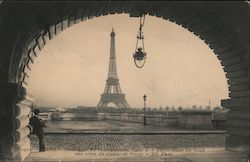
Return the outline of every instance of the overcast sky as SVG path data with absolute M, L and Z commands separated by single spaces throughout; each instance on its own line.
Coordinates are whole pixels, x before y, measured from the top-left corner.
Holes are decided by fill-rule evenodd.
M 126 94 L 126 98 L 131 107 L 143 107 L 143 95 L 147 94 L 147 105 L 151 107 L 168 106 L 178 106 L 207 105 L 210 99 L 212 106 L 220 105 L 220 100 L 228 97 L 228 90 L 225 75 L 219 61 L 212 51 L 205 43 L 192 33 L 180 26 L 165 20 L 147 15 L 144 28 L 145 42 L 145 49 L 147 53 L 147 58 L 145 66 L 141 69 L 136 68 L 132 58 L 132 54 L 135 50 L 136 36 L 139 26 L 139 19 L 130 17 L 125 15 L 116 15 L 99 17 L 82 22 L 64 31 L 50 41 L 39 54 L 35 61 L 29 74 L 30 78 L 26 80 L 29 84 L 27 89 L 33 96 L 39 106 L 46 106 L 71 107 L 82 105 L 96 106 L 100 99 L 101 92 L 103 93 L 107 77 L 108 70 L 110 43 L 110 33 L 113 27 L 117 36 L 115 37 L 116 45 L 116 50 L 118 74 L 122 91 Z

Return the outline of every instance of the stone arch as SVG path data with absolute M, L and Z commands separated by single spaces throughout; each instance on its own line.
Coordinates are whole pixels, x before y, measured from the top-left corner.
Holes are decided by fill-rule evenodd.
M 247 74 L 247 63 L 243 55 L 247 53 L 247 49 L 242 48 L 242 46 L 237 43 L 237 36 L 232 35 L 232 31 L 226 30 L 224 26 L 213 19 L 206 18 L 209 16 L 203 13 L 204 17 L 196 17 L 197 12 L 192 12 L 187 15 L 187 13 L 193 8 L 179 11 L 179 7 L 167 6 L 163 7 L 157 5 L 152 7 L 144 6 L 144 13 L 171 21 L 187 29 L 206 43 L 214 52 L 217 57 L 220 61 L 227 78 L 228 82 L 230 96 L 231 98 L 231 92 L 238 88 L 233 88 L 233 86 L 239 82 L 235 81 L 234 78 L 244 76 Z M 41 23 L 41 32 L 39 30 L 32 35 L 27 42 L 22 52 L 18 67 L 16 67 L 17 62 L 11 60 L 11 65 L 9 73 L 9 82 L 25 84 L 24 79 L 28 76 L 25 70 L 31 70 L 29 65 L 42 49 L 53 37 L 69 27 L 82 21 L 93 18 L 110 14 L 125 13 L 136 16 L 139 14 L 136 7 L 134 5 L 132 10 L 127 10 L 114 3 L 112 7 L 113 11 L 105 10 L 97 5 L 93 5 L 92 9 L 77 8 L 74 12 L 66 13 L 62 18 L 58 18 L 57 23 L 42 25 Z M 20 52 L 13 52 L 13 55 L 20 55 Z M 157 10 L 152 10 L 153 8 L 157 8 Z M 20 36 L 19 39 L 23 39 Z
M 30 3 L 28 8 L 24 4 L 16 3 L 7 3 L 0 4 L 1 10 L 4 14 L 2 17 L 3 30 L 6 34 L 9 41 L 2 43 L 3 48 L 3 52 L 7 53 L 4 62 L 4 68 L 3 82 L 6 87 L 4 93 L 8 100 L 4 104 L 9 106 L 18 104 L 16 98 L 27 100 L 26 89 L 22 87 L 25 82 L 25 78 L 30 76 L 25 72 L 31 69 L 30 65 L 33 63 L 33 59 L 37 56 L 40 50 L 56 35 L 75 24 L 85 20 L 104 15 L 119 13 L 127 13 L 131 16 L 139 16 L 139 11 L 174 22 L 189 30 L 206 43 L 214 52 L 220 61 L 226 75 L 229 91 L 229 95 L 230 99 L 222 100 L 222 105 L 231 109 L 228 115 L 228 131 L 229 135 L 226 145 L 228 149 L 237 149 L 243 151 L 249 151 L 249 145 L 248 136 L 250 135 L 249 126 L 249 45 L 249 40 L 246 35 L 249 35 L 247 20 L 248 22 L 248 11 L 249 5 L 245 2 L 229 2 L 225 3 L 221 2 L 180 2 L 115 2 L 111 1 L 107 2 L 62 2 L 58 3 L 52 2 L 48 4 L 42 2 Z M 8 19 L 12 22 L 15 20 L 22 26 L 12 26 Z M 5 120 L 8 121 L 14 119 L 23 122 L 20 118 L 13 116 Z M 16 123 L 9 124 L 14 130 L 18 129 Z M 10 131 L 8 137 L 12 137 L 14 133 Z M 22 134 L 24 138 L 27 133 L 26 129 Z M 20 4 L 24 10 L 20 12 Z M 13 13 L 9 17 L 8 13 Z M 246 22 L 242 22 L 242 17 Z M 231 14 L 234 10 L 235 14 Z M 16 138 L 12 141 L 17 141 Z

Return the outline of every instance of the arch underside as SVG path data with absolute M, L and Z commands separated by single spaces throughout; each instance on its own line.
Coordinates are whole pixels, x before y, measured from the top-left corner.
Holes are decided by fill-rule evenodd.
M 214 52 L 217 57 L 220 61 L 226 76 L 229 90 L 229 97 L 244 97 L 244 93 L 239 94 L 237 91 L 244 89 L 249 86 L 245 85 L 242 85 L 242 83 L 247 83 L 248 79 L 247 77 L 248 71 L 247 67 L 249 59 L 248 55 L 249 47 L 239 41 L 237 36 L 231 27 L 227 27 L 226 24 L 222 23 L 220 19 L 215 18 L 217 10 L 208 14 L 197 7 L 196 9 L 189 7 L 174 5 L 169 5 L 168 3 L 164 3 L 152 5 L 147 3 L 143 4 L 138 7 L 136 3 L 102 3 L 105 5 L 101 5 L 97 3 L 86 3 L 88 7 L 84 6 L 84 3 L 76 8 L 65 13 L 60 18 L 59 16 L 50 23 L 47 22 L 45 17 L 43 23 L 37 24 L 36 17 L 31 17 L 29 24 L 33 22 L 32 27 L 38 29 L 29 35 L 28 40 L 21 51 L 12 53 L 15 55 L 12 60 L 9 75 L 9 82 L 23 84 L 27 84 L 24 79 L 28 77 L 28 72 L 31 68 L 33 61 L 38 55 L 40 50 L 55 36 L 67 28 L 82 21 L 96 17 L 110 14 L 123 13 L 127 13 L 131 16 L 138 16 L 138 8 L 143 8 L 144 13 L 171 21 L 184 27 L 204 41 Z M 19 39 L 21 40 L 24 38 L 20 36 Z M 240 34 L 245 34 L 242 30 Z M 244 92 L 246 96 L 249 92 Z M 43 16 L 49 16 L 48 14 Z M 241 86 L 237 85 L 241 84 Z

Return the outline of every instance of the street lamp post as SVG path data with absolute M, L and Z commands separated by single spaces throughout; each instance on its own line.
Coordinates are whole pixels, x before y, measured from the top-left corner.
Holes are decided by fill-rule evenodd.
M 147 96 L 144 94 L 143 98 L 144 100 L 144 126 L 146 126 L 146 100 Z

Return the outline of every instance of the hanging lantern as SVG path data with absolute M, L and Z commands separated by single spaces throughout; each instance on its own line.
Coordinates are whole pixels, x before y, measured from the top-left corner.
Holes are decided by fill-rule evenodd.
M 141 68 L 144 66 L 146 59 L 146 54 L 144 46 L 144 36 L 142 30 L 143 25 L 144 25 L 145 20 L 145 16 L 144 13 L 141 17 L 140 15 L 140 24 L 139 31 L 137 36 L 137 40 L 136 44 L 135 53 L 133 54 L 134 62 L 136 66 L 136 67 Z

